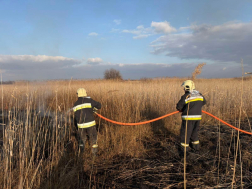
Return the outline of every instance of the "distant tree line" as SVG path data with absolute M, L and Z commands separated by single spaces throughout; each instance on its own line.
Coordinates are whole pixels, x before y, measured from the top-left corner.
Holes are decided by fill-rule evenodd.
M 16 82 L 14 81 L 2 81 L 3 86 L 4 85 L 8 85 L 13 84 Z M 1 81 L 0 83 L 1 85 Z

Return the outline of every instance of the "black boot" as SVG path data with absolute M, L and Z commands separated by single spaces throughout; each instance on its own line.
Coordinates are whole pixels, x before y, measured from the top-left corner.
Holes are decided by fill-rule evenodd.
M 188 152 L 189 148 L 187 146 L 186 148 L 183 146 L 179 146 L 178 149 L 178 151 L 180 158 L 184 158 L 185 150 L 186 152 L 187 157 L 188 156 Z
M 85 147 L 84 144 L 80 144 L 79 146 L 79 150 L 82 155 L 84 152 Z
M 98 145 L 96 144 L 95 143 L 92 147 L 92 153 L 94 157 L 97 156 L 98 149 Z
M 199 152 L 199 144 L 196 144 L 190 143 L 190 146 L 196 154 L 197 153 Z

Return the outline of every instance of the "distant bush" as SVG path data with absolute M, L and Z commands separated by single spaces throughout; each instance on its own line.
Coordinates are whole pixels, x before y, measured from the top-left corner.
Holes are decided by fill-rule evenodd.
M 118 80 L 122 80 L 122 77 L 119 71 L 111 68 L 111 69 L 105 71 L 104 74 L 104 79 L 111 79 Z

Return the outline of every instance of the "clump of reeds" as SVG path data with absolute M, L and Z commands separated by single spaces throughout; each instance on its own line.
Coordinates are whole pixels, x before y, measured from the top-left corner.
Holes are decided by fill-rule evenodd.
M 206 63 L 201 63 L 200 65 L 199 63 L 193 72 L 192 75 L 192 80 L 196 79 L 197 76 L 200 75 L 203 67 L 204 65 L 205 67 Z

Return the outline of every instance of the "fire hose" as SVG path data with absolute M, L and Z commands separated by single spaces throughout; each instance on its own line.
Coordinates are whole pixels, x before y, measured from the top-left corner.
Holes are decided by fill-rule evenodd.
M 96 112 L 94 113 L 98 116 L 103 119 L 109 122 L 120 125 L 128 126 L 141 125 L 153 122 L 175 114 L 179 113 L 179 111 L 175 111 L 173 112 L 160 117 L 150 120 L 142 122 L 134 123 L 128 123 L 118 122 L 107 118 L 101 115 Z M 204 113 L 214 118 L 224 124 L 240 132 L 250 135 L 252 135 L 252 133 L 238 128 L 228 123 L 213 115 L 212 114 L 205 111 L 201 111 Z

